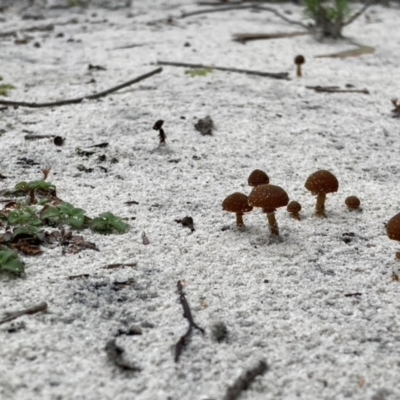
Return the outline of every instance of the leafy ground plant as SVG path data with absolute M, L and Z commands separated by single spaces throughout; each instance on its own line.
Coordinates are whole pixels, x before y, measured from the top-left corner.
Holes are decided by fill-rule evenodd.
M 18 275 L 24 273 L 25 269 L 24 270 L 24 265 L 19 259 L 17 253 L 11 250 L 6 247 L 2 246 L 0 249 L 0 271 L 10 272 Z
M 304 0 L 305 12 L 308 17 L 312 19 L 314 23 L 310 28 L 314 36 L 320 39 L 327 38 L 337 39 L 342 38 L 342 28 L 351 23 L 363 13 L 369 6 L 368 0 L 361 9 L 354 14 L 352 14 L 348 0 L 335 0 L 331 1 L 321 0 Z
M 118 233 L 125 233 L 128 231 L 129 225 L 120 218 L 116 216 L 110 212 L 106 212 L 101 214 L 97 217 L 92 220 L 90 224 L 90 228 L 94 231 L 103 234 L 108 234 L 117 232 Z
M 94 243 L 86 242 L 83 237 L 74 235 L 64 230 L 65 224 L 74 230 L 90 229 L 101 234 L 125 233 L 129 230 L 129 225 L 111 212 L 106 212 L 93 219 L 86 216 L 86 211 L 58 198 L 56 194 L 56 187 L 52 184 L 42 180 L 27 182 L 20 182 L 11 190 L 3 191 L 4 195 L 11 197 L 25 196 L 23 200 L 18 201 L 14 200 L 6 204 L 0 212 L 0 226 L 5 230 L 0 235 L 0 272 L 5 271 L 20 274 L 24 272 L 24 264 L 18 258 L 18 254 L 10 249 L 17 250 L 25 255 L 36 256 L 44 253 L 39 246 L 46 245 L 61 245 L 64 253 L 76 253 L 84 249 L 99 250 Z M 53 231 L 46 231 L 46 227 L 53 228 Z M 16 228 L 11 229 L 12 225 Z

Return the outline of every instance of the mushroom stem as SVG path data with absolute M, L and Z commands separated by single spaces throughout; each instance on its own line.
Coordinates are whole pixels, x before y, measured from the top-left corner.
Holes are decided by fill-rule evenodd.
M 268 212 L 267 214 L 267 218 L 269 223 L 269 227 L 270 229 L 271 235 L 274 235 L 279 236 L 279 228 L 275 217 L 275 213 L 273 212 Z
M 239 213 L 236 213 L 236 222 L 237 226 L 242 227 L 240 226 L 244 226 L 243 218 L 243 214 Z
M 326 217 L 325 210 L 325 204 L 326 194 L 324 193 L 319 193 L 317 196 L 316 211 L 316 215 L 322 217 Z
M 293 218 L 300 221 L 301 219 L 299 212 L 292 212 L 291 215 Z
M 302 77 L 302 72 L 301 65 L 299 64 L 297 64 L 297 77 Z
M 396 252 L 396 259 L 400 261 L 400 252 Z

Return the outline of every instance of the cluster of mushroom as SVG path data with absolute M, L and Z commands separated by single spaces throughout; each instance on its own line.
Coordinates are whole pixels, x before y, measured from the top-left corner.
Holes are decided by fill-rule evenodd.
M 237 220 L 237 226 L 244 226 L 243 219 L 243 215 L 252 211 L 254 206 L 262 208 L 263 212 L 267 214 L 270 230 L 272 235 L 279 235 L 279 228 L 275 216 L 276 209 L 280 207 L 287 206 L 289 202 L 288 194 L 280 187 L 275 185 L 269 184 L 269 177 L 263 170 L 254 170 L 250 175 L 248 179 L 248 184 L 255 189 L 253 189 L 249 196 L 239 192 L 236 192 L 228 196 L 222 203 L 223 210 L 235 213 Z
M 268 175 L 264 171 L 256 169 L 252 172 L 248 179 L 248 184 L 254 188 L 248 196 L 240 192 L 236 192 L 230 195 L 223 201 L 222 206 L 224 211 L 232 212 L 236 214 L 236 223 L 239 227 L 244 226 L 243 215 L 252 211 L 254 207 L 259 207 L 266 213 L 269 224 L 270 231 L 272 235 L 279 236 L 279 228 L 275 216 L 275 212 L 278 208 L 286 206 L 288 211 L 294 219 L 300 220 L 301 205 L 296 201 L 289 202 L 289 197 L 285 190 L 278 186 L 270 184 Z M 339 185 L 337 178 L 330 171 L 324 170 L 319 170 L 309 176 L 305 184 L 306 189 L 317 196 L 316 209 L 316 215 L 322 217 L 326 217 L 325 210 L 326 194 L 337 192 Z M 351 196 L 346 198 L 345 202 L 350 211 L 360 208 L 360 200 L 355 196 Z

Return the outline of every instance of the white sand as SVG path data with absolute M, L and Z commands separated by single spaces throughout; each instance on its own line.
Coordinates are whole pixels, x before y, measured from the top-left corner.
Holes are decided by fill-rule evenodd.
M 126 10 L 44 10 L 44 21 L 21 20 L 21 14 L 3 13 L 0 32 L 36 25 L 55 23 L 55 31 L 27 33 L 34 38 L 27 45 L 14 45 L 15 38 L 0 38 L 0 73 L 4 82 L 16 85 L 8 99 L 41 102 L 91 94 L 153 70 L 157 60 L 191 62 L 275 72 L 289 72 L 292 80 L 285 81 L 217 71 L 205 77 L 189 77 L 183 68 L 165 67 L 161 74 L 97 101 L 55 108 L 11 108 L 0 112 L 1 173 L 10 178 L 0 182 L 0 190 L 23 180 L 40 179 L 42 167 L 52 166 L 51 178 L 61 198 L 85 209 L 91 217 L 108 210 L 122 217 L 134 217 L 128 234 L 104 236 L 84 231 L 85 238 L 96 243 L 101 252 L 87 250 L 75 255 L 61 256 L 61 248 L 46 249 L 41 257 L 26 257 L 26 279 L 0 278 L 0 315 L 46 300 L 49 312 L 25 316 L 14 321 L 14 327 L 23 322 L 26 327 L 9 334 L 11 322 L 0 326 L 0 399 L 27 400 L 221 399 L 227 388 L 243 372 L 264 358 L 271 368 L 240 399 L 355 399 L 387 400 L 400 398 L 400 285 L 391 279 L 399 264 L 393 256 L 400 246 L 388 238 L 383 224 L 400 211 L 399 120 L 391 117 L 391 98 L 400 96 L 399 9 L 375 6 L 343 32 L 349 37 L 377 49 L 374 55 L 345 59 L 317 58 L 313 56 L 349 49 L 348 43 L 317 43 L 310 36 L 239 44 L 230 39 L 237 32 L 277 32 L 298 30 L 271 14 L 236 11 L 176 19 L 172 25 L 159 20 L 197 9 L 193 0 L 147 1 L 133 3 L 130 17 Z M 259 209 L 245 217 L 246 231 L 235 228 L 235 217 L 221 211 L 221 202 L 234 191 L 250 192 L 246 178 L 255 167 L 267 171 L 273 183 L 281 186 L 303 205 L 302 222 L 291 219 L 284 209 L 277 212 L 282 242 L 270 241 L 266 218 Z M 328 196 L 326 220 L 314 217 L 315 198 L 303 188 L 307 176 L 318 169 L 328 169 L 337 175 L 341 186 L 337 194 Z M 195 331 L 178 364 L 174 362 L 173 346 L 187 329 L 176 287 L 178 280 L 185 280 L 185 292 L 196 322 L 207 331 L 204 336 Z M 142 367 L 138 373 L 123 372 L 108 360 L 104 346 L 120 330 L 133 325 L 142 326 L 142 336 L 118 336 L 117 342 L 125 351 L 125 359 Z M 96 152 L 120 160 L 115 164 L 78 157 L 74 149 L 108 141 L 110 146 Z M 305 85 L 346 85 L 369 89 L 371 95 L 316 93 Z M 202 136 L 192 127 L 196 121 L 210 114 L 217 127 L 213 136 Z M 66 136 L 65 146 L 60 149 L 49 140 L 24 141 L 26 132 Z M 168 148 L 159 151 L 157 133 L 151 129 L 157 119 L 165 120 Z M 213 324 L 223 321 L 229 330 L 228 341 L 217 344 L 211 333 Z M 344 198 L 354 194 L 361 198 L 363 213 L 350 212 L 344 207 Z M 300 52 L 307 58 L 303 79 L 296 79 L 292 59 Z M 196 231 L 192 234 L 174 220 L 192 215 Z M 102 269 L 106 264 L 137 261 L 136 268 Z M 113 282 L 134 278 L 136 283 L 119 291 L 113 290 Z M 301 8 L 287 4 L 278 7 L 291 12 L 290 18 L 302 18 Z M 16 163 L 21 156 L 33 159 L 40 165 L 26 169 Z M 68 280 L 68 275 L 91 274 L 88 279 Z M 89 64 L 105 66 L 107 71 L 88 71 Z M 349 245 L 342 241 L 343 233 L 355 233 Z M 92 173 L 79 172 L 78 164 L 95 169 Z M 141 232 L 145 231 L 151 245 L 142 245 Z M 127 200 L 137 200 L 138 205 L 125 206 Z M 362 293 L 356 297 L 345 297 L 345 293 Z M 142 46 L 123 49 L 116 48 L 134 44 Z

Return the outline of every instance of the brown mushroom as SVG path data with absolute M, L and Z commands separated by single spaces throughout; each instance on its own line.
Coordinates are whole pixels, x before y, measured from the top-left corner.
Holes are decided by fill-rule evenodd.
M 350 196 L 345 199 L 345 203 L 346 205 L 350 211 L 359 209 L 361 203 L 359 198 L 355 196 Z
M 302 208 L 300 204 L 296 201 L 292 201 L 288 204 L 287 209 L 287 210 L 291 215 L 292 217 L 298 220 L 302 219 L 300 217 L 299 211 L 300 212 Z
M 400 213 L 399 213 L 390 219 L 386 227 L 388 237 L 393 240 L 400 241 Z M 396 252 L 396 257 L 399 261 L 400 259 L 400 252 Z
M 224 211 L 232 212 L 236 213 L 236 224 L 240 227 L 244 225 L 243 220 L 243 214 L 246 213 L 251 212 L 253 208 L 248 202 L 248 198 L 244 193 L 236 192 L 226 197 L 222 204 L 222 207 Z
M 297 77 L 302 77 L 302 70 L 301 66 L 305 63 L 305 57 L 302 55 L 297 55 L 294 60 L 295 66 L 296 64 L 296 71 Z
M 306 189 L 310 191 L 313 195 L 317 195 L 316 212 L 316 216 L 326 217 L 325 210 L 325 206 L 326 194 L 330 193 L 337 192 L 339 185 L 337 178 L 330 172 L 326 170 L 319 170 L 309 176 L 305 184 Z
M 248 182 L 249 186 L 255 187 L 264 184 L 268 184 L 269 182 L 269 178 L 267 174 L 264 171 L 257 169 L 253 171 L 248 178 Z
M 268 220 L 271 234 L 274 235 L 279 236 L 279 228 L 275 216 L 275 212 L 277 208 L 286 206 L 289 202 L 289 198 L 287 193 L 281 187 L 274 185 L 268 184 L 264 184 L 258 186 L 253 189 L 249 196 L 248 201 L 250 205 L 254 207 L 258 207 L 262 208 L 267 215 Z

